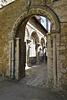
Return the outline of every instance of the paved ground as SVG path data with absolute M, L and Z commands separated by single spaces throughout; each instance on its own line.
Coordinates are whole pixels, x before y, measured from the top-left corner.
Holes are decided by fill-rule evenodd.
M 67 100 L 67 95 L 66 91 L 65 93 L 61 92 L 60 93 L 58 92 L 54 92 L 51 90 L 52 89 L 46 88 L 47 84 L 47 76 L 43 77 L 45 76 L 44 75 L 47 75 L 47 71 L 45 66 L 45 68 L 42 68 L 46 65 L 43 64 L 39 64 L 41 65 L 34 66 L 30 69 L 26 70 L 26 74 L 27 74 L 26 78 L 25 78 L 20 81 L 12 80 L 4 79 L 2 80 L 1 78 L 0 83 L 0 100 Z M 41 66 L 41 70 L 40 68 Z M 45 70 L 45 74 L 44 72 Z M 44 78 L 46 77 L 46 79 Z M 43 71 L 43 74 L 42 73 Z
M 41 64 L 34 65 L 31 67 L 26 67 L 26 77 L 21 80 L 21 83 L 32 86 L 46 87 L 48 87 L 48 86 L 47 82 L 48 84 L 47 80 L 48 76 L 47 78 L 47 64 L 45 63 L 46 64 L 43 63 L 39 63 Z

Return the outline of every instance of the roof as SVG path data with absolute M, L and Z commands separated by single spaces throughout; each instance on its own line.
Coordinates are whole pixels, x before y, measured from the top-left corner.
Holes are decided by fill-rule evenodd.
M 46 32 L 47 34 L 48 32 L 45 28 L 39 21 L 35 16 L 32 18 L 36 18 L 35 19 L 40 25 Z

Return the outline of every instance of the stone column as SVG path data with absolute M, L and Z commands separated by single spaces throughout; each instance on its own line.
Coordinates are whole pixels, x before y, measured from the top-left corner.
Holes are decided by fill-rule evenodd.
M 45 51 L 45 45 L 43 45 L 43 60 L 45 63 L 45 57 L 44 59 L 45 54 L 44 49 Z
M 30 44 L 28 44 L 32 41 L 29 39 L 27 39 L 27 65 L 30 66 L 32 65 L 29 63 L 29 54 Z
M 9 62 L 10 66 L 9 64 L 10 76 L 12 78 L 14 78 L 14 71 L 15 67 L 14 69 L 15 65 L 15 61 L 14 63 L 15 58 L 14 51 L 15 51 L 14 48 L 14 39 L 12 38 L 9 43 L 10 43 L 10 60 L 9 58 L 10 61 Z
M 44 52 L 45 46 L 43 46 L 43 54 L 44 56 Z
M 47 63 L 48 75 L 48 85 L 52 87 L 52 65 L 53 67 L 52 55 L 51 42 L 51 34 L 47 34 Z
M 9 73 L 8 74 L 10 78 L 11 75 L 11 47 L 12 49 L 11 44 L 11 39 L 9 42 Z
M 36 58 L 37 64 L 39 61 L 38 50 L 38 48 L 40 45 L 38 42 L 36 45 Z
M 29 65 L 29 50 L 30 46 L 28 44 L 27 48 L 28 46 L 27 51 L 27 65 Z
M 11 50 L 12 52 L 11 47 L 12 49 L 11 39 L 9 42 L 9 73 L 8 74 L 10 78 L 11 74 L 11 58 L 12 60 L 11 55 Z
M 65 71 L 66 70 L 62 69 L 61 59 L 65 59 L 65 57 L 61 55 L 60 54 L 60 50 L 66 49 L 62 46 L 61 48 L 60 43 L 60 36 L 59 32 L 56 36 L 56 40 L 57 50 L 57 86 L 58 90 L 62 90 L 61 84 L 61 80 L 62 78 L 61 77 L 62 73 L 61 75 L 61 70 Z
M 36 44 L 36 60 L 38 64 L 38 48 Z
M 57 55 L 56 50 L 57 52 L 56 45 L 56 36 L 54 34 L 53 39 L 53 72 L 54 84 L 54 88 L 56 88 L 57 82 Z
M 15 58 L 16 62 L 16 63 L 15 67 L 16 65 L 15 71 L 16 69 L 15 76 L 18 81 L 19 79 L 19 42 L 20 38 L 16 38 L 16 60 Z
M 26 63 L 25 67 L 27 67 L 27 41 L 26 44 Z

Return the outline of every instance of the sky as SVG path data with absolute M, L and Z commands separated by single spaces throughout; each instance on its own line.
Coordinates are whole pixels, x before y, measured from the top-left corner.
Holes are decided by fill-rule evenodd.
M 45 28 L 46 30 L 46 18 L 42 16 L 39 16 L 43 19 L 44 23 L 43 21 L 42 24 Z M 50 32 L 51 28 L 51 23 L 48 19 L 48 32 Z
M 45 22 L 42 23 L 45 28 L 46 28 L 46 18 L 42 16 L 40 16 L 43 20 Z

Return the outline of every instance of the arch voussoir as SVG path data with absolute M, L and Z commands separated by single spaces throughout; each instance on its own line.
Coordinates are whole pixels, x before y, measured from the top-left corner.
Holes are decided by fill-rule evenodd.
M 56 14 L 53 13 L 49 8 L 45 7 L 40 7 L 42 6 L 38 7 L 40 6 L 34 6 L 36 7 L 32 6 L 28 9 L 30 10 L 26 9 L 25 10 L 24 12 L 21 12 L 21 14 L 15 22 L 13 26 L 13 28 L 11 32 L 13 38 L 14 36 L 15 38 L 16 31 L 20 23 L 24 21 L 29 19 L 29 17 L 32 17 L 34 15 L 40 15 L 45 17 L 49 19 L 51 22 L 52 28 L 53 26 L 52 30 L 57 30 L 58 32 L 60 28 L 58 19 L 57 18 Z

